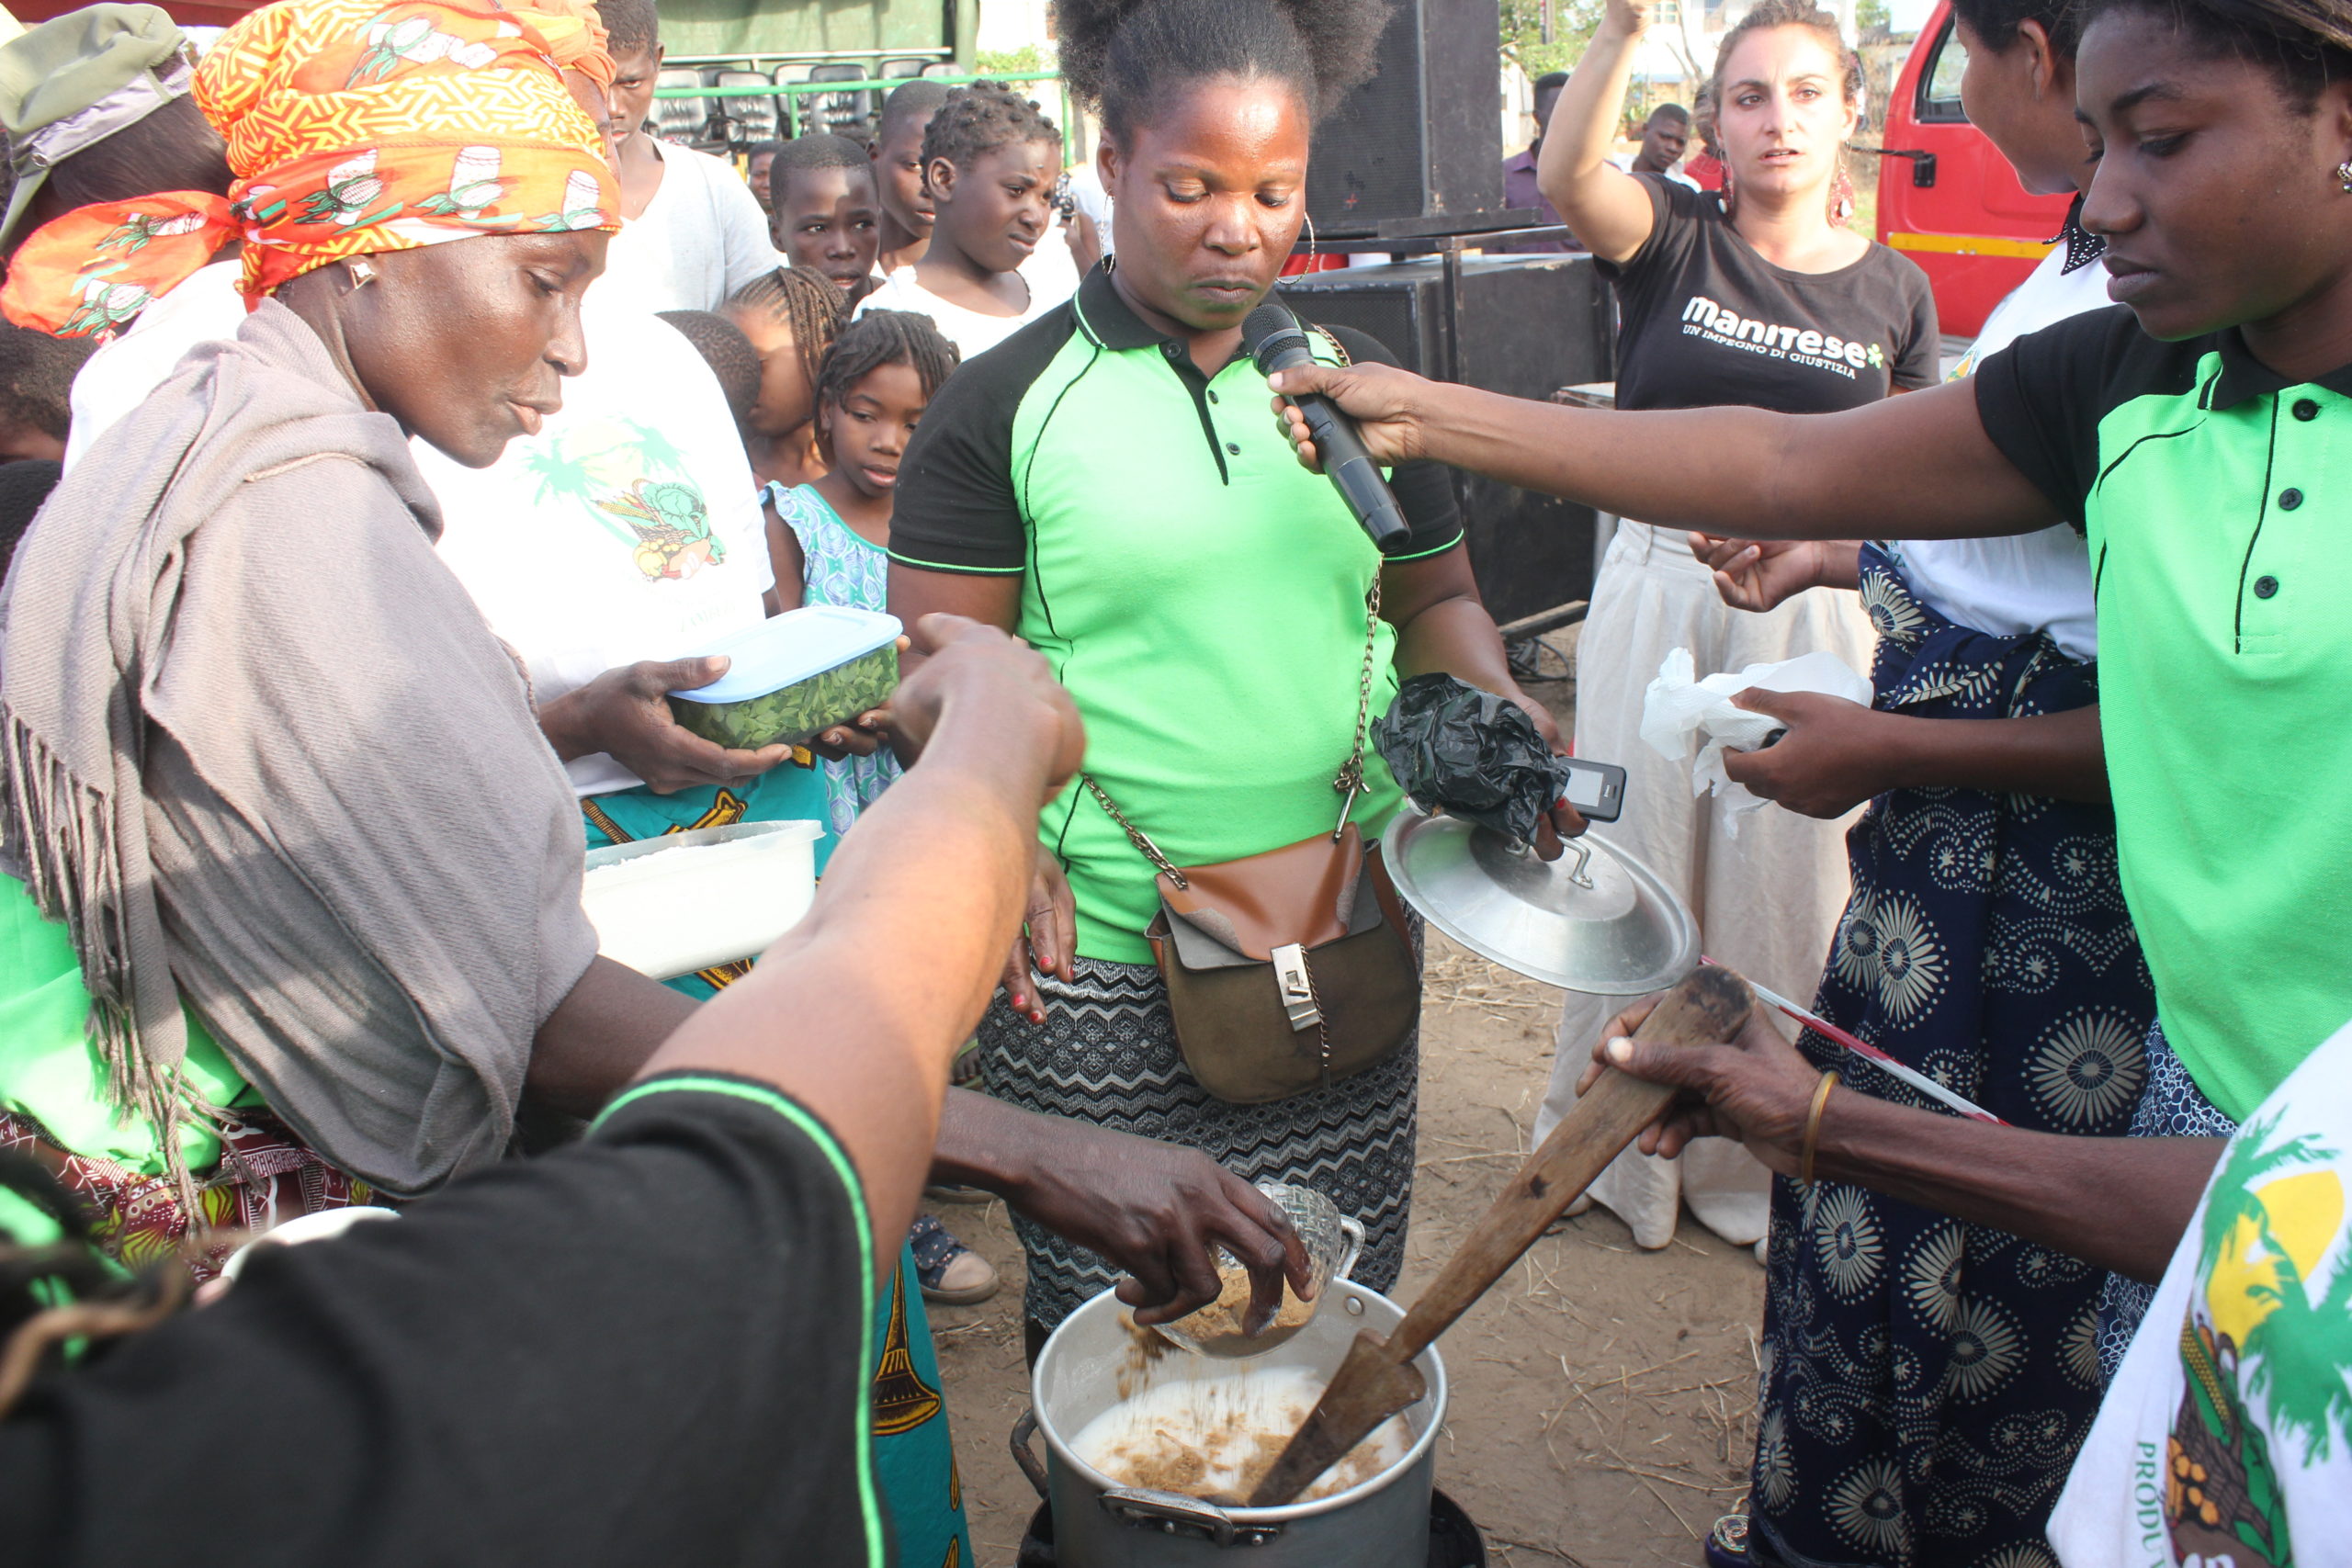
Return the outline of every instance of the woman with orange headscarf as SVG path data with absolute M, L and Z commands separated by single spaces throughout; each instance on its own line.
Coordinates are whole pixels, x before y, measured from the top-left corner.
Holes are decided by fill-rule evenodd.
M 116 196 L 69 210 L 34 230 L 9 265 L 0 310 L 12 322 L 64 337 L 96 337 L 104 345 L 75 379 L 65 466 L 72 468 L 97 438 L 164 381 L 188 350 L 204 342 L 233 337 L 246 314 L 237 253 L 238 227 L 228 219 L 224 186 L 172 189 L 167 166 L 161 185 L 130 187 Z M 616 70 L 595 7 L 585 0 L 513 0 L 503 7 L 527 38 L 536 38 L 557 66 L 571 95 L 602 136 Z M 219 144 L 219 135 L 191 102 L 189 111 L 202 131 Z M 147 166 L 116 160 L 121 173 Z M 483 9 L 501 10 L 495 0 L 483 0 Z
M 560 379 L 585 363 L 577 309 L 618 220 L 601 131 L 568 92 L 543 36 L 511 12 L 459 5 L 300 0 L 252 13 L 198 66 L 194 93 L 226 137 L 236 182 L 226 199 L 184 192 L 122 204 L 64 290 L 93 316 L 238 237 L 247 317 L 233 342 L 208 344 L 95 446 L 24 538 L 0 604 L 0 807 L 9 876 L 0 879 L 0 1019 L 8 1022 L 0 1144 L 32 1154 L 94 1202 L 123 1256 L 163 1249 L 193 1227 L 271 1222 L 295 1208 L 427 1190 L 503 1153 L 526 1089 L 559 1107 L 597 1104 L 685 1010 L 657 986 L 603 962 L 579 905 L 579 831 L 566 780 L 537 734 L 525 680 L 431 547 L 440 520 L 405 438 L 480 467 L 560 403 Z

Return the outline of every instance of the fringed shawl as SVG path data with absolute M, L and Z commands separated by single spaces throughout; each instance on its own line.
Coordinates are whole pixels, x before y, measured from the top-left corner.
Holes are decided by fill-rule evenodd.
M 68 925 L 92 999 L 91 1030 L 113 1103 L 164 1130 L 207 1112 L 185 1089 L 183 997 L 279 1113 L 332 1162 L 396 1194 L 422 1191 L 502 1152 L 537 1028 L 592 960 L 596 939 L 577 905 L 582 837 L 563 773 L 537 730 L 520 672 L 431 547 L 439 516 L 391 419 L 365 411 L 311 329 L 284 306 L 265 301 L 234 343 L 203 347 L 67 476 L 22 542 L 0 600 L 0 745 L 6 852 L 43 913 Z

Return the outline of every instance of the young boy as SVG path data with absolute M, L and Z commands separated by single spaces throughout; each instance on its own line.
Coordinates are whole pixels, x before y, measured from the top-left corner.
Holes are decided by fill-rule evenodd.
M 920 262 L 894 273 L 859 306 L 857 313 L 891 309 L 928 316 L 967 360 L 1000 343 L 1021 326 L 1069 296 L 1078 279 L 1067 260 L 1037 276 L 1022 269 L 1056 226 L 1052 197 L 1060 175 L 1060 134 L 1036 105 L 1000 84 L 985 82 L 949 94 L 923 135 L 922 169 L 935 214 L 931 242 Z
M 745 182 L 763 209 L 772 210 L 770 194 L 770 172 L 775 153 L 782 150 L 784 142 L 775 141 L 765 141 L 754 144 L 746 154 L 745 170 Z
M 846 303 L 854 303 L 874 287 L 880 217 L 873 164 L 865 149 L 839 135 L 813 134 L 786 142 L 773 158 L 770 174 L 771 233 L 775 246 L 794 265 L 819 271 L 842 291 Z
M 601 0 L 598 8 L 616 65 L 608 130 L 622 190 L 623 229 L 613 237 L 600 289 L 646 310 L 715 310 L 736 289 L 779 264 L 761 205 L 729 163 L 680 145 L 659 141 L 645 129 L 662 58 L 655 0 Z
M 885 102 L 876 138 L 870 155 L 882 209 L 877 270 L 885 276 L 921 259 L 928 244 L 935 218 L 930 198 L 924 187 L 922 149 L 926 129 L 950 90 L 936 82 L 919 78 L 893 90 Z

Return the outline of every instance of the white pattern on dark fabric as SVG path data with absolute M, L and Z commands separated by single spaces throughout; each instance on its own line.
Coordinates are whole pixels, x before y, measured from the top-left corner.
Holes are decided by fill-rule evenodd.
M 1758 1563 L 1967 1568 L 2046 1562 L 2042 1527 L 2098 1399 L 2086 1371 L 2089 1314 L 2103 1277 L 2075 1258 L 1846 1184 L 1778 1179 L 1773 1195 L 1759 1412 L 1750 1544 Z M 1815 1005 L 1822 1015 L 2018 1126 L 2101 1135 L 2122 1133 L 2144 1077 L 2139 1046 L 2154 1000 L 2114 873 L 2112 815 L 2096 805 L 1926 788 L 1881 795 L 1848 836 L 1854 890 Z M 1917 598 L 1887 556 L 1863 549 L 1862 590 L 1883 635 L 1874 673 L 1875 707 L 1954 721 L 2059 711 L 2096 699 L 2092 671 L 2065 659 L 2041 634 L 1998 638 L 1955 625 Z M 1922 1097 L 1809 1032 L 1799 1043 L 1815 1065 L 1846 1072 L 1854 1091 L 1917 1106 Z
M 1376 1292 L 1391 1291 L 1402 1268 L 1415 1166 L 1419 1031 L 1390 1059 L 1330 1087 L 1267 1104 L 1236 1105 L 1210 1097 L 1182 1064 L 1159 975 L 1153 966 L 1078 958 L 1073 984 L 1048 976 L 1036 981 L 1047 1021 L 1039 1026 L 1011 1011 L 1001 991 L 978 1029 L 981 1090 L 1023 1109 L 1197 1148 L 1244 1179 L 1285 1181 L 1315 1188 L 1364 1224 L 1367 1241 L 1351 1277 Z M 1025 1313 L 1049 1328 L 1121 1276 L 1101 1258 L 1015 1214 L 1014 1224 L 1029 1259 Z M 1414 950 L 1420 949 L 1419 921 L 1413 920 Z

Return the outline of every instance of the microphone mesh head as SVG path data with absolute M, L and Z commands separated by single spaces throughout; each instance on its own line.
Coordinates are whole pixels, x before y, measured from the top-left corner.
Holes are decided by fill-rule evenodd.
M 1242 348 L 1265 369 L 1262 360 L 1264 348 L 1284 333 L 1303 334 L 1295 317 L 1284 305 L 1270 299 L 1252 310 L 1245 319 L 1242 328 Z

